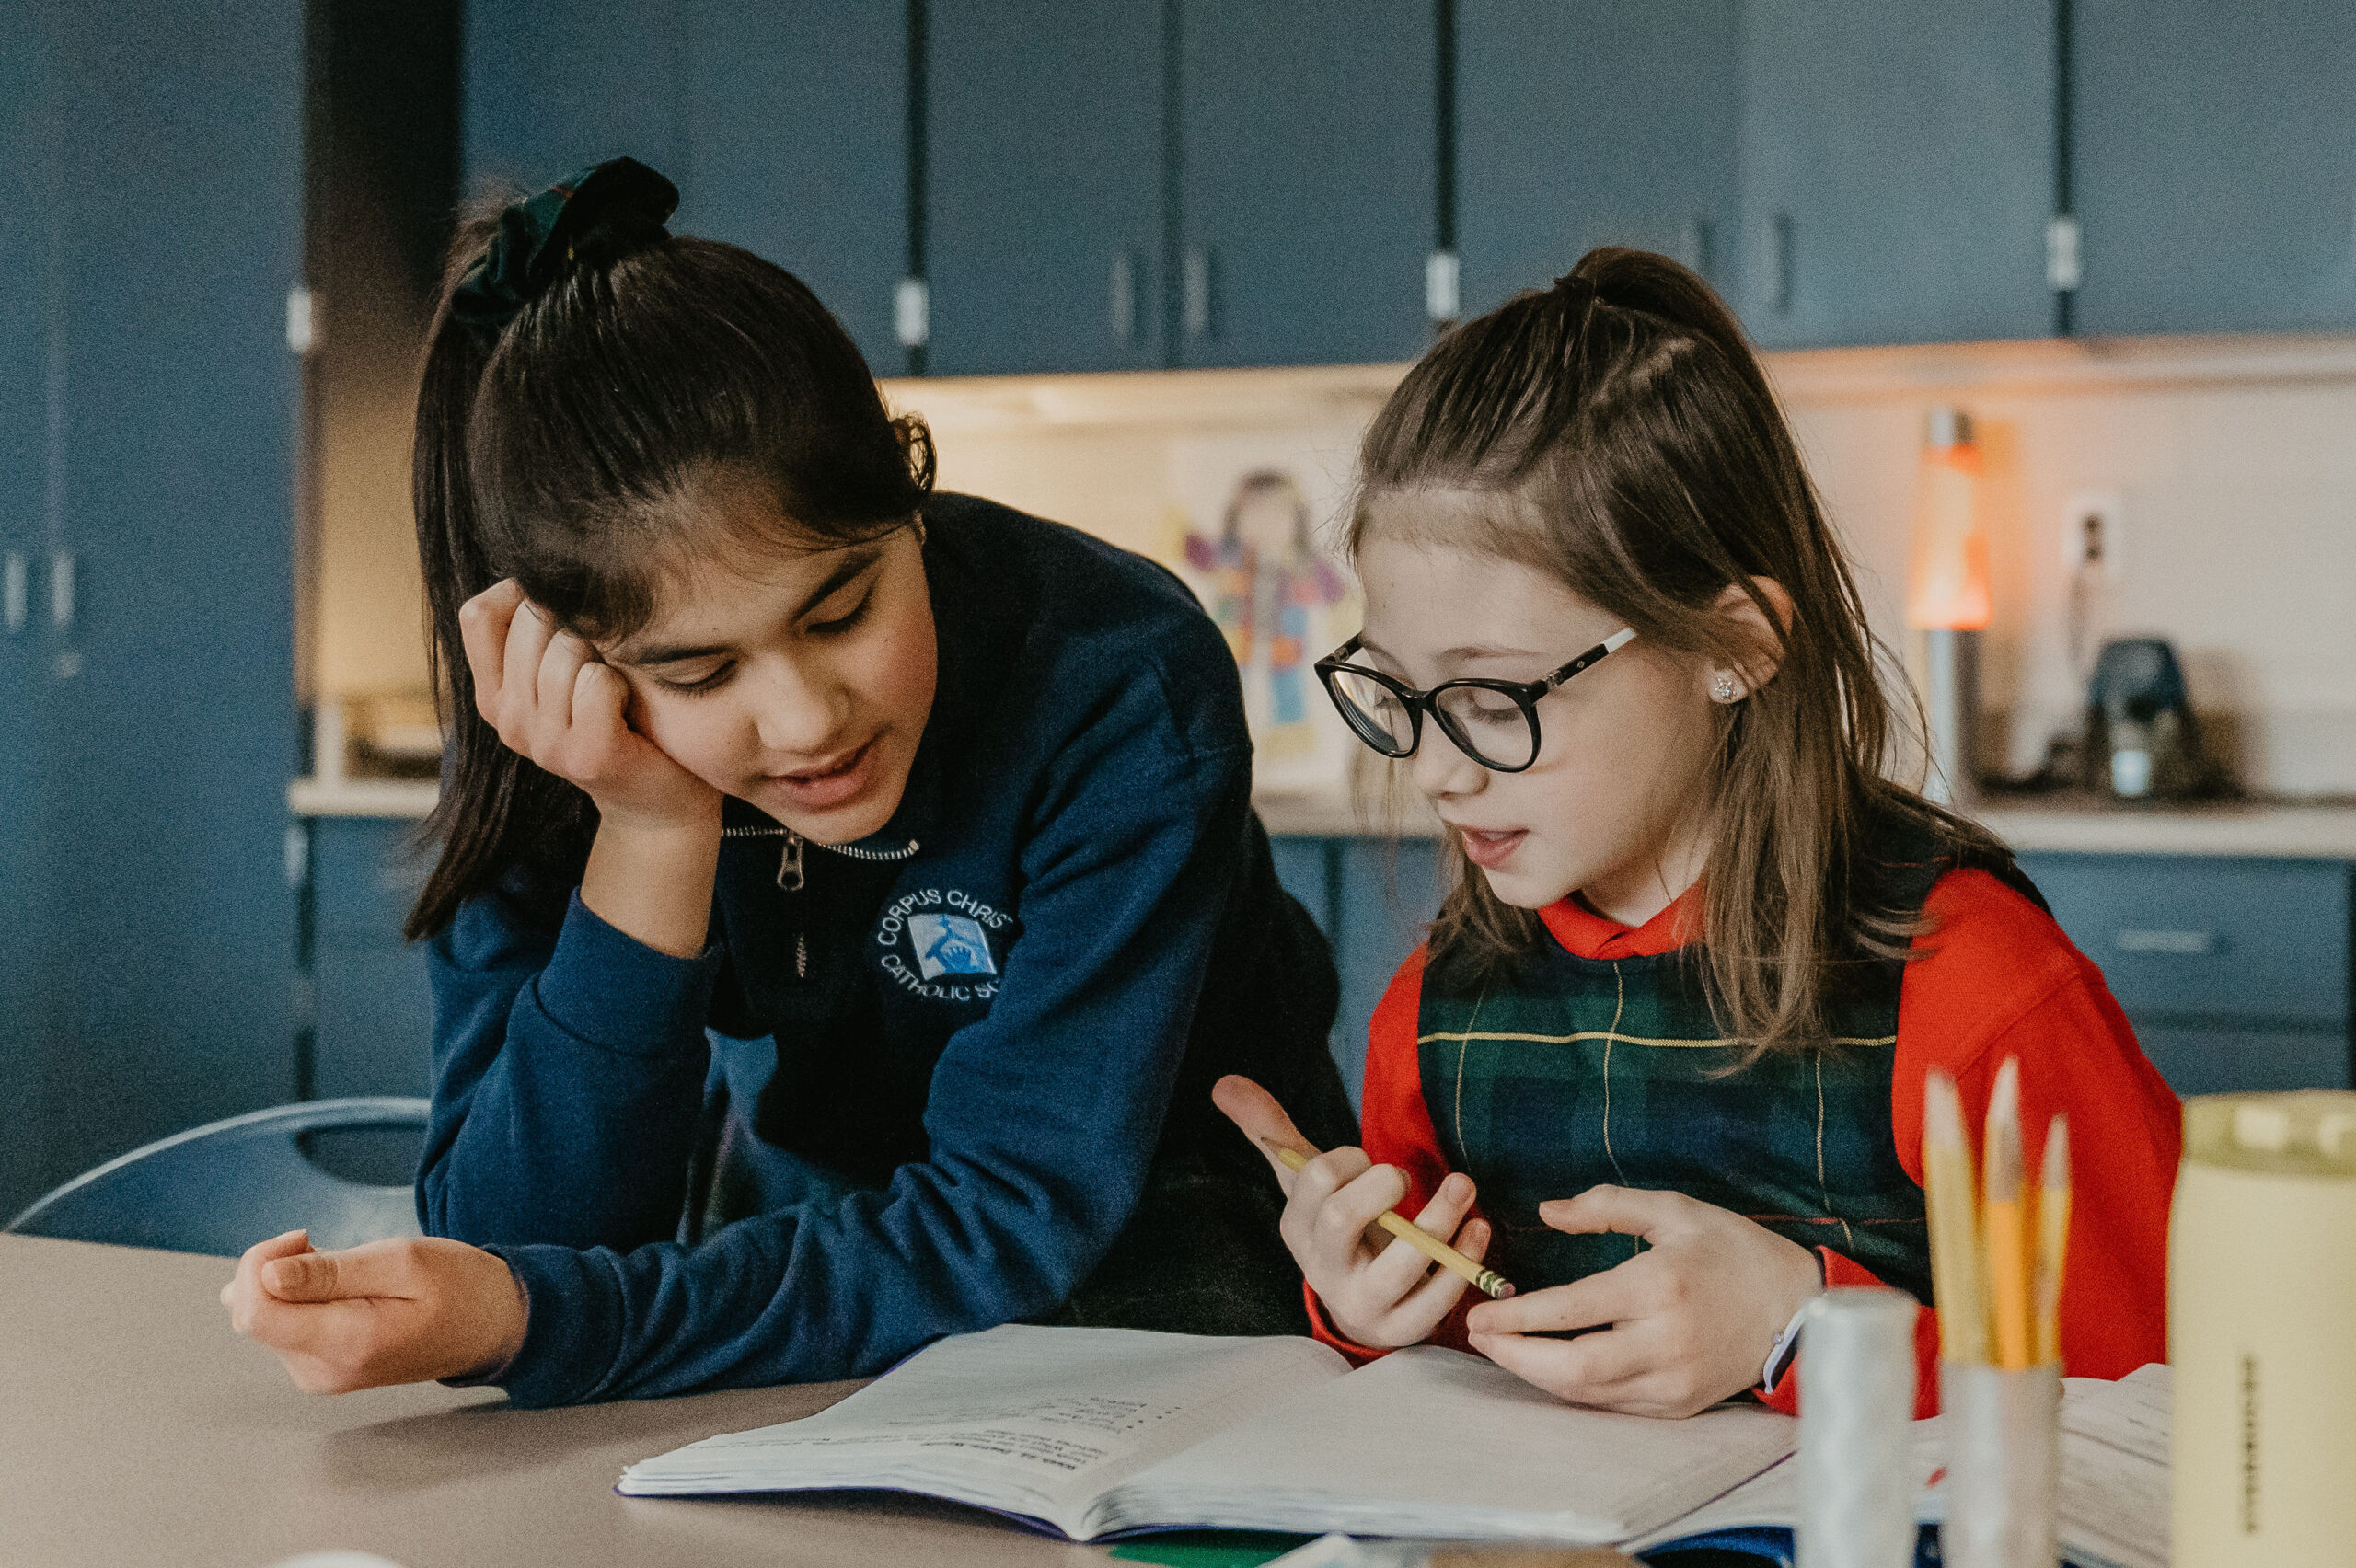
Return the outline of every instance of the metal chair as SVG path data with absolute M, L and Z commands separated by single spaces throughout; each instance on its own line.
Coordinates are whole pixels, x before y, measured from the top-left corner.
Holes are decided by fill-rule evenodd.
M 411 1127 L 423 1131 L 429 1101 L 409 1097 L 370 1097 L 300 1102 L 228 1118 L 160 1139 L 106 1162 L 51 1191 L 2 1228 L 9 1233 L 227 1256 L 282 1232 L 306 1227 L 314 1246 L 324 1251 L 386 1238 L 420 1235 L 411 1186 L 360 1183 L 329 1172 L 306 1155 L 299 1142 L 311 1134 Z

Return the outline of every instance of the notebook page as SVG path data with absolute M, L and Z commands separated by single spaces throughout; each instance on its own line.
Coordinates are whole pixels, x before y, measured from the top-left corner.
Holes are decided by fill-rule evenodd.
M 626 1468 L 618 1489 L 627 1495 L 668 1495 L 858 1487 L 911 1491 L 1038 1518 L 1079 1538 L 1090 1533 L 1087 1505 L 1103 1489 L 1273 1401 L 1296 1401 L 1348 1369 L 1340 1355 L 1307 1338 L 1219 1338 L 1120 1330 L 1009 1326 L 943 1340 L 824 1412 L 762 1429 L 716 1436 Z
M 1658 1421 L 1568 1406 L 1482 1358 L 1435 1346 L 1402 1350 L 1344 1378 L 1283 1399 L 1126 1483 L 1107 1500 L 1107 1520 L 1125 1528 L 1166 1524 L 1463 1539 L 1518 1539 L 1586 1544 L 1620 1540 L 1657 1527 L 1765 1470 L 1792 1450 L 1798 1424 L 1762 1407 L 1723 1406 L 1685 1421 Z
M 1781 1462 L 1709 1503 L 1627 1544 L 1635 1551 L 1647 1551 L 1665 1544 L 1717 1530 L 1764 1526 L 1796 1528 L 1799 1520 L 1800 1502 L 1797 1459 L 1794 1458 Z M 1943 1472 L 1946 1447 L 1940 1419 L 1936 1417 L 1911 1423 L 1907 1466 L 1916 1492 L 1918 1522 L 1935 1523 L 1937 1516 L 1934 1486 Z
M 2117 1382 L 2066 1378 L 2062 1409 L 2063 1470 L 2057 1503 L 2057 1522 L 2066 1555 L 2077 1562 L 2118 1568 L 2167 1568 L 2171 1518 L 2170 1451 L 2172 1385 L 2167 1366 L 2152 1363 Z

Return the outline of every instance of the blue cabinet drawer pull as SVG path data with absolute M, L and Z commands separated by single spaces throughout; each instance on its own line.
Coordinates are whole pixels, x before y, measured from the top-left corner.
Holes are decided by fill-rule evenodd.
M 2215 933 L 2208 931 L 2156 929 L 2121 929 L 2116 934 L 2115 946 L 2122 952 L 2176 955 L 2208 955 L 2221 951 L 2223 945 Z

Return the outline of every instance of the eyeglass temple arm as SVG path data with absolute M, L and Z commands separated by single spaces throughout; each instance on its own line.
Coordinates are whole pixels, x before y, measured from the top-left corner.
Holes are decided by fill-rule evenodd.
M 1634 628 L 1623 628 L 1553 673 L 1542 684 L 1546 690 L 1551 691 L 1601 659 L 1623 647 L 1637 635 Z

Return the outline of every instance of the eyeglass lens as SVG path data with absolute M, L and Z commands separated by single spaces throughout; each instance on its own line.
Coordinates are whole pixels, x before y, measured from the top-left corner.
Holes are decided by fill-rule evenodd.
M 1436 716 L 1450 739 L 1474 759 L 1499 768 L 1519 769 L 1532 761 L 1536 739 L 1529 713 L 1510 697 L 1497 691 L 1475 686 L 1458 686 L 1440 691 L 1434 700 Z
M 1387 755 L 1404 755 L 1414 747 L 1415 732 L 1415 714 L 1388 686 L 1345 667 L 1334 673 L 1330 686 L 1344 716 L 1369 746 Z
M 1530 715 L 1513 698 L 1500 692 L 1478 686 L 1454 686 L 1440 691 L 1433 701 L 1435 715 L 1450 741 L 1476 760 L 1495 767 L 1518 770 L 1535 757 L 1536 738 Z M 1406 755 L 1415 745 L 1415 713 L 1387 685 L 1346 668 L 1335 671 L 1331 685 L 1344 716 L 1370 747 L 1391 757 Z

